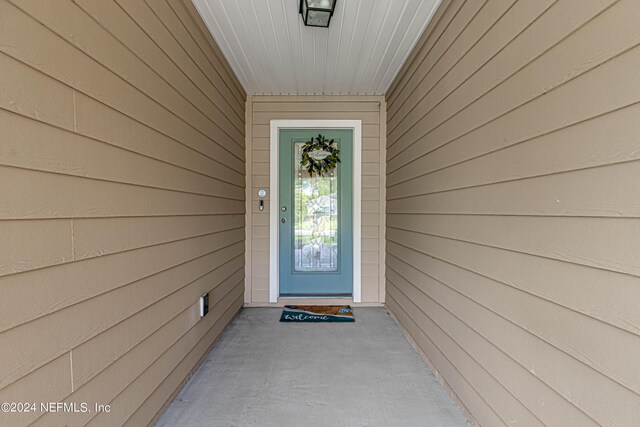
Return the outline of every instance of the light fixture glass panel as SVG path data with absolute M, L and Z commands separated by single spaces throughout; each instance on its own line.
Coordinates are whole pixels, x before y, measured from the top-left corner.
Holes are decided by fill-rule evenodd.
M 308 13 L 307 25 L 312 26 L 316 26 L 327 27 L 330 19 L 330 12 L 326 12 L 313 10 L 309 10 Z
M 328 9 L 328 10 L 332 9 L 334 0 L 308 0 L 308 6 L 311 8 L 317 8 Z M 303 3 L 305 3 L 304 0 Z

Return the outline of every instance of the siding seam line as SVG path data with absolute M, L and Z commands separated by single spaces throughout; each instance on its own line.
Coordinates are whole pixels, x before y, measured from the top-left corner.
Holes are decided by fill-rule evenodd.
M 74 349 L 70 349 L 69 351 L 70 365 L 70 371 L 71 389 L 71 393 L 75 392 L 74 391 L 74 384 L 73 365 L 73 361 L 72 350 Z

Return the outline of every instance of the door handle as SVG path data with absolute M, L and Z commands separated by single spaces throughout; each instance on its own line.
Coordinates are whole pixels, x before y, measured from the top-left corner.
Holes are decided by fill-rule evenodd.
M 288 220 L 284 217 L 282 217 L 281 220 L 282 223 L 286 223 L 287 221 Z

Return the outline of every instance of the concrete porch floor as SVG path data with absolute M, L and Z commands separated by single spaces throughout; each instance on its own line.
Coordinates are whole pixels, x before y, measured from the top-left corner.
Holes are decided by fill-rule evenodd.
M 334 323 L 279 323 L 280 309 L 266 308 L 246 308 L 239 314 L 207 356 L 199 369 L 158 420 L 156 426 L 328 426 L 467 426 L 464 417 L 384 308 L 356 308 L 356 324 Z

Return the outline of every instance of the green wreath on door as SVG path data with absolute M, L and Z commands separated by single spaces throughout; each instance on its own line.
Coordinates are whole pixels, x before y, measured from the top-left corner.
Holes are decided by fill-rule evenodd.
M 334 139 L 328 139 L 320 134 L 316 137 L 313 137 L 302 146 L 301 166 L 305 167 L 311 177 L 315 176 L 324 177 L 334 169 L 340 161 L 339 155 L 340 150 L 336 148 Z

